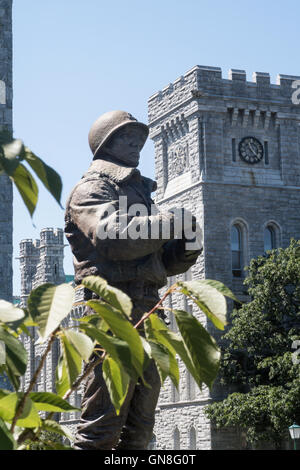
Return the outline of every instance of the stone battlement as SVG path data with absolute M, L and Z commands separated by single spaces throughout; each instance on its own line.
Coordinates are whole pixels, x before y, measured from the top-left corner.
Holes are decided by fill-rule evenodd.
M 39 254 L 40 240 L 36 239 L 37 240 L 27 239 L 22 239 L 20 243 L 20 257 L 29 256 L 38 256 Z
M 51 245 L 57 245 L 64 246 L 64 241 L 63 236 L 64 234 L 63 229 L 59 228 L 56 229 L 52 228 L 43 228 L 40 233 L 40 239 L 25 239 L 21 240 L 20 245 L 20 256 L 39 256 L 39 250 L 42 246 Z
M 161 90 L 151 96 L 148 101 L 149 111 L 149 122 L 151 123 L 169 111 L 171 102 L 173 111 L 175 106 L 180 106 L 190 100 L 201 100 L 208 97 L 225 100 L 231 100 L 235 98 L 247 101 L 262 101 L 281 104 L 285 106 L 289 105 L 295 107 L 292 102 L 292 94 L 296 90 L 292 88 L 293 81 L 300 80 L 300 76 L 278 74 L 276 84 L 271 83 L 269 73 L 255 72 L 253 73 L 251 82 L 247 81 L 246 73 L 244 70 L 230 69 L 228 73 L 228 79 L 222 78 L 222 71 L 220 67 L 201 66 L 197 65 L 173 82 Z
M 64 242 L 63 237 L 64 234 L 63 229 L 59 228 L 56 229 L 52 228 L 43 228 L 40 233 L 41 245 L 48 244 L 54 244 L 63 245 Z

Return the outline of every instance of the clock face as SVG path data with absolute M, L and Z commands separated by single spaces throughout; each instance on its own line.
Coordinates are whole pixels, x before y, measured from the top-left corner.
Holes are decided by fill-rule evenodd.
M 239 154 L 241 159 L 247 163 L 252 164 L 258 163 L 262 160 L 264 152 L 263 146 L 260 141 L 256 138 L 251 136 L 247 137 L 245 137 L 240 141 L 239 146 Z

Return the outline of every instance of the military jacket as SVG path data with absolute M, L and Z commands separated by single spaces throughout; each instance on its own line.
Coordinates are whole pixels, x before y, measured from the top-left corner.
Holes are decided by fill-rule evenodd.
M 151 194 L 156 188 L 156 183 L 152 180 L 142 176 L 137 168 L 131 168 L 105 160 L 99 159 L 93 161 L 90 167 L 73 190 L 66 204 L 65 225 L 65 233 L 72 250 L 75 270 L 75 283 L 79 284 L 84 277 L 90 275 L 98 275 L 104 278 L 112 285 L 118 285 L 123 282 L 146 282 L 161 287 L 166 284 L 167 276 L 184 272 L 194 263 L 196 259 L 185 259 L 183 246 L 181 240 L 175 240 L 174 225 L 174 214 L 167 211 L 163 212 L 158 209 L 151 198 Z M 162 230 L 163 223 L 170 227 L 169 233 L 165 234 Z M 140 205 L 142 211 L 136 211 L 136 204 Z M 146 229 L 148 237 L 143 237 Z M 151 237 L 152 228 L 155 238 Z

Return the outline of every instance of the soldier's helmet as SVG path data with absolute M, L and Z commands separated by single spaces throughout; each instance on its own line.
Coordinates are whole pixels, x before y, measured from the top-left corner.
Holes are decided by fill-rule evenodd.
M 129 113 L 122 111 L 118 110 L 108 112 L 102 115 L 95 121 L 90 130 L 88 138 L 90 147 L 92 152 L 95 157 L 103 146 L 111 137 L 116 131 L 125 126 L 128 125 L 136 126 L 141 133 L 144 139 L 143 146 L 146 141 L 149 133 L 148 126 L 140 122 Z

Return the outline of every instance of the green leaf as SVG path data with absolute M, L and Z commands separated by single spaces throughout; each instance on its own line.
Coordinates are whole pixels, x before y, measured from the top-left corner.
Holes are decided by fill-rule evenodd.
M 82 333 L 77 331 L 64 329 L 64 333 L 71 344 L 72 344 L 83 359 L 84 361 L 88 362 L 91 355 L 94 349 L 94 345 L 90 338 L 86 335 Z
M 176 351 L 170 342 L 160 333 L 160 329 L 168 329 L 159 318 L 157 315 L 153 314 L 145 320 L 145 333 L 151 348 L 151 357 L 156 361 L 161 378 L 162 384 L 164 380 L 164 373 L 166 373 L 171 379 L 176 387 L 178 388 L 179 380 L 179 370 L 176 358 Z
M 142 336 L 140 336 L 144 349 L 144 364 L 143 368 L 145 371 L 148 367 L 150 363 L 151 359 L 151 348 L 147 340 Z M 145 380 L 143 381 L 145 386 L 151 388 L 151 386 L 145 382 Z
M 50 432 L 61 435 L 68 438 L 70 440 L 74 440 L 74 438 L 72 434 L 66 426 L 61 425 L 56 421 L 48 419 L 44 419 L 46 420 L 42 420 L 42 423 L 41 428 Z
M 132 309 L 132 303 L 129 297 L 122 291 L 112 286 L 108 285 L 107 281 L 100 277 L 96 276 L 88 276 L 82 280 L 82 285 L 96 293 L 99 297 L 117 309 L 121 310 L 126 316 L 130 318 L 131 313 Z
M 145 329 L 147 338 L 154 340 L 162 344 L 169 349 L 171 354 L 175 356 L 176 352 L 175 348 L 172 345 L 161 332 L 164 331 L 169 331 L 167 327 L 163 321 L 159 318 L 157 314 L 153 314 L 144 321 Z
M 0 417 L 5 421 L 11 421 L 13 418 L 15 414 L 16 407 L 19 400 L 19 398 L 18 394 L 14 392 L 15 393 L 10 393 L 0 399 Z
M 67 372 L 67 368 L 66 363 L 63 356 L 62 355 L 59 359 L 55 374 L 56 376 L 55 386 L 56 388 L 56 393 L 62 398 L 65 394 L 70 388 L 71 387 L 69 377 Z
M 42 161 L 43 160 L 36 156 L 29 148 L 25 147 L 22 156 L 28 163 L 42 182 L 46 188 L 61 206 L 60 199 L 61 201 L 62 185 L 62 181 L 60 175 L 52 168 Z
M 10 394 L 11 392 L 9 390 L 1 389 L 0 390 L 0 399 Z
M 1 418 L 0 421 L 0 450 L 15 450 L 16 448 L 16 443 L 13 436 L 9 431 L 5 423 Z
M 109 326 L 112 332 L 119 338 L 127 342 L 131 352 L 132 363 L 139 376 L 143 377 L 144 351 L 143 346 L 139 335 L 137 331 L 128 320 L 121 312 L 105 303 L 100 301 L 93 301 L 91 300 L 86 303 L 89 306 L 101 316 Z
M 109 330 L 109 326 L 107 324 L 98 314 L 94 313 L 94 314 L 87 315 L 83 317 L 76 319 L 81 323 L 87 323 L 102 331 L 106 332 Z
M 67 317 L 71 310 L 74 302 L 74 288 L 69 284 L 65 283 L 60 285 L 44 284 L 38 287 L 32 291 L 28 299 L 28 309 L 34 321 L 37 322 L 39 329 L 39 333 L 41 337 L 41 342 L 44 342 L 51 333 L 59 326 L 63 319 Z
M 18 391 L 20 387 L 20 377 L 19 375 L 15 375 L 13 371 L 12 371 L 6 364 L 4 373 L 5 372 L 9 380 L 13 386 L 16 391 Z
M 152 314 L 145 322 L 145 330 L 150 338 L 155 339 L 160 343 L 167 347 L 171 354 L 175 357 L 176 353 L 181 358 L 184 363 L 191 374 L 194 378 L 200 389 L 202 388 L 202 382 L 194 366 L 191 358 L 182 338 L 180 334 L 174 332 L 168 329 L 164 322 L 155 314 Z M 149 329 L 149 323 L 152 326 Z
M 220 351 L 215 340 L 206 330 L 197 319 L 187 312 L 180 310 L 174 310 L 175 318 L 186 347 L 188 350 L 198 375 L 205 384 L 210 388 L 211 388 L 218 373 L 220 362 Z
M 62 348 L 64 360 L 68 377 L 69 384 L 72 385 L 80 373 L 82 368 L 82 360 L 80 356 L 72 344 L 68 340 L 64 334 L 61 338 Z
M 190 355 L 188 350 L 185 345 L 183 340 L 180 334 L 171 331 L 167 329 L 160 330 L 160 335 L 164 337 L 167 342 L 174 348 L 176 352 L 182 360 L 189 371 L 195 380 L 201 390 L 203 383 L 193 363 Z
M 23 321 L 23 325 L 26 327 L 36 327 L 38 326 L 37 322 L 34 321 L 28 310 L 29 309 L 24 309 L 25 315 L 25 320 Z
M 34 428 L 40 426 L 41 422 L 38 412 L 34 404 L 30 398 L 27 398 L 25 404 L 22 414 L 18 420 L 17 419 L 17 424 L 19 427 Z
M 176 387 L 178 388 L 179 382 L 179 371 L 178 364 L 176 359 L 170 352 L 170 350 L 163 345 L 158 343 L 151 340 L 148 340 L 151 350 L 151 356 L 155 361 L 160 377 L 162 385 L 168 375 Z
M 0 321 L 7 323 L 13 322 L 22 319 L 25 315 L 23 310 L 14 306 L 13 304 L 3 300 L 0 300 Z
M 11 140 L 5 143 L 1 145 L 0 160 L 1 168 L 3 168 L 7 175 L 12 176 L 18 166 L 20 162 L 20 158 L 18 158 L 22 150 L 23 146 L 23 142 L 19 139 Z
M 31 173 L 27 170 L 25 166 L 20 163 L 17 167 L 14 172 L 10 177 L 14 183 L 18 190 L 22 198 L 24 203 L 28 210 L 31 216 L 32 216 L 35 210 L 38 199 L 38 187 Z
M 243 303 L 241 301 L 237 299 L 237 298 L 231 290 L 221 282 L 219 281 L 208 279 L 203 279 L 198 281 L 201 284 L 205 286 L 206 285 L 208 285 L 214 288 L 222 294 L 227 297 L 230 298 L 236 302 L 241 303 Z
M 22 151 L 23 147 L 23 142 L 19 139 L 14 139 L 10 142 L 8 142 L 1 145 L 2 147 L 5 158 L 10 160 L 14 159 L 20 155 Z
M 24 394 L 18 393 L 10 393 L 10 394 L 0 399 L 0 417 L 5 421 L 12 422 L 19 402 L 23 395 Z M 17 421 L 17 425 L 21 427 L 36 427 L 40 425 L 40 418 L 36 409 L 31 399 L 27 398 L 21 415 Z
M 26 334 L 26 335 L 31 337 L 32 339 L 33 335 L 32 334 L 24 323 L 23 322 L 20 326 L 20 328 L 21 332 Z
M 53 393 L 47 392 L 33 392 L 29 394 L 30 399 L 34 402 L 36 408 L 41 411 L 58 412 L 79 411 L 81 410 L 71 405 L 70 403 Z
M 0 365 L 2 365 L 6 363 L 6 350 L 4 341 L 0 340 Z
M 126 397 L 130 380 L 127 374 L 119 365 L 114 359 L 108 356 L 104 359 L 103 366 L 103 376 L 107 386 L 110 396 L 112 403 L 115 408 L 117 415 L 119 414 L 121 407 Z
M 177 282 L 178 286 L 181 287 L 181 292 L 190 297 L 206 315 L 213 323 L 218 329 L 224 330 L 226 323 L 226 317 L 227 307 L 225 298 L 223 294 L 218 291 L 215 287 L 207 283 L 202 280 L 193 280 L 195 281 Z
M 21 376 L 25 373 L 27 364 L 27 353 L 22 343 L 11 334 L 7 332 L 4 328 L 0 327 L 0 341 L 5 342 L 6 356 L 6 366 L 7 364 L 9 378 L 11 379 L 11 375 L 14 376 Z
M 120 367 L 123 367 L 130 377 L 131 377 L 136 381 L 138 377 L 138 373 L 135 369 L 132 363 L 130 348 L 126 342 L 120 339 L 113 336 L 109 335 L 102 331 L 98 330 L 94 327 L 90 325 L 83 324 L 79 326 L 82 329 L 94 340 L 96 340 L 99 344 L 115 361 L 119 363 Z
M 298 260 L 300 259 L 300 246 L 299 246 L 295 248 L 295 259 Z

